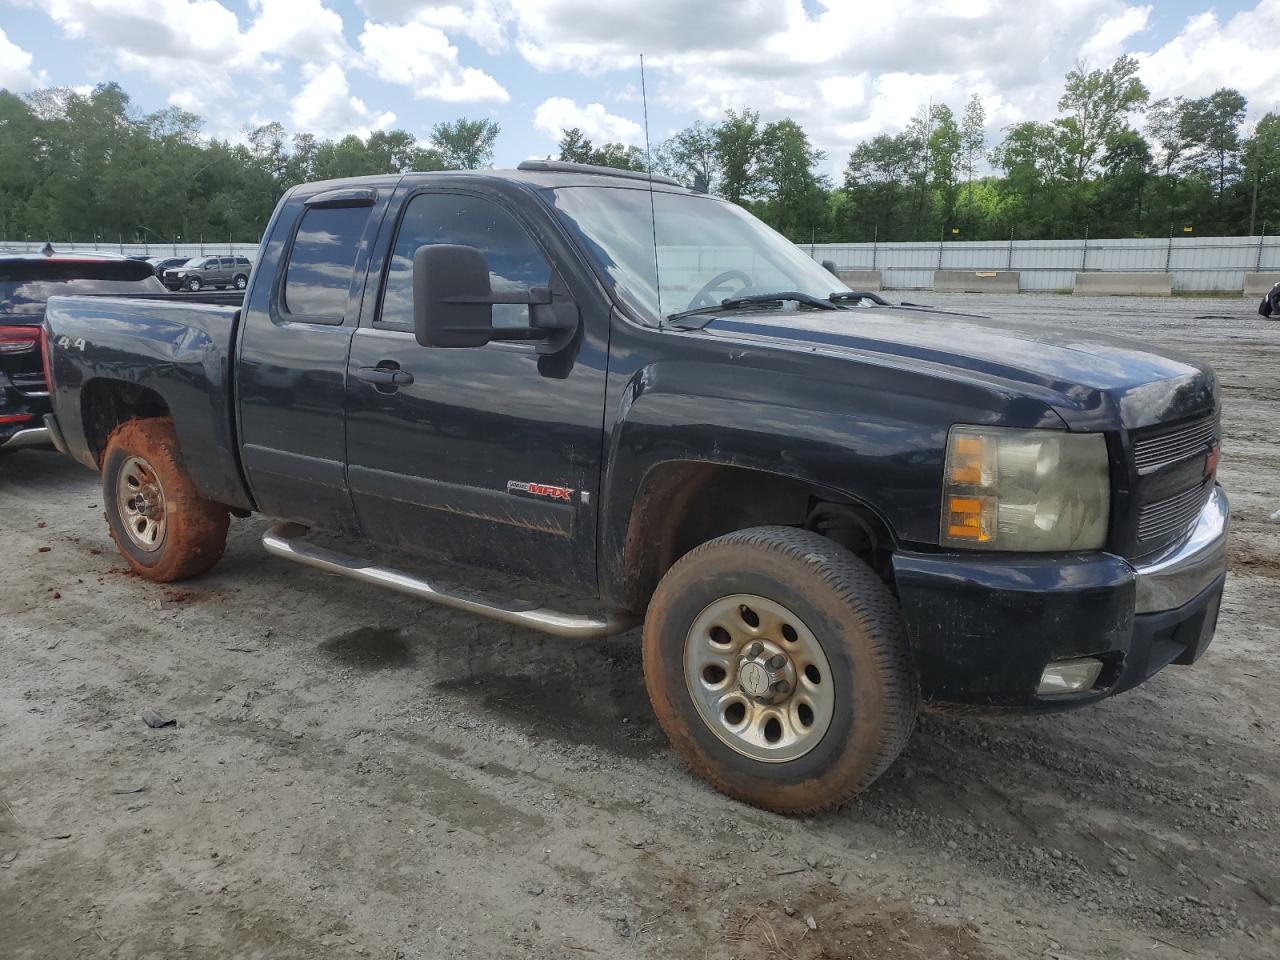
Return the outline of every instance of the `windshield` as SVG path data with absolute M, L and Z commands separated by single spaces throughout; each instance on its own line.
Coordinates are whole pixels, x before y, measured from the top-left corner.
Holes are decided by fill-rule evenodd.
M 848 287 L 774 230 L 738 206 L 712 197 L 656 191 L 652 195 L 653 217 L 648 189 L 585 186 L 559 188 L 549 192 L 558 214 L 610 278 L 622 298 L 641 315 L 653 319 L 694 308 L 717 305 L 726 298 L 783 292 L 800 293 L 823 299 Z M 655 224 L 656 228 L 657 270 L 655 266 Z

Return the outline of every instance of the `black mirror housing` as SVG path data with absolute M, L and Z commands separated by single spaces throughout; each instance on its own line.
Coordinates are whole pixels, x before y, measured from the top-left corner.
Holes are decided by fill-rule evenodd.
M 834 261 L 828 259 L 821 262 L 822 267 L 832 274 L 838 276 L 838 270 Z
M 484 254 L 474 247 L 448 244 L 432 244 L 419 247 L 414 254 L 412 285 L 415 337 L 421 345 L 431 347 L 480 347 L 493 339 L 492 312 L 492 295 L 489 270 Z

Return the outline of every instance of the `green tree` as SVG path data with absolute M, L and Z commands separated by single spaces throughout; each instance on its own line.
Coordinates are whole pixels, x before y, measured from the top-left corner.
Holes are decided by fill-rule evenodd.
M 655 157 L 655 169 L 690 185 L 700 181 L 710 191 L 718 188 L 718 145 L 715 127 L 703 121 L 699 121 L 680 131 L 658 146 Z
M 492 164 L 495 143 L 500 131 L 500 125 L 495 121 L 485 119 L 473 120 L 462 118 L 455 121 L 438 123 L 433 126 L 430 136 L 431 145 L 439 154 L 445 169 L 479 169 Z
M 963 140 L 960 127 L 956 124 L 952 110 L 944 102 L 931 106 L 927 146 L 929 186 L 938 199 L 941 224 L 945 229 L 954 225 Z
M 781 232 L 794 238 L 826 226 L 827 208 L 826 195 L 829 185 L 826 178 L 818 175 L 814 170 L 825 158 L 825 153 L 813 147 L 803 129 L 793 120 L 785 119 L 765 125 L 761 133 L 761 158 L 757 163 L 760 189 L 764 197 L 764 219 Z
M 764 143 L 759 113 L 745 108 L 740 114 L 728 109 L 724 120 L 714 128 L 717 168 L 720 192 L 724 197 L 735 203 L 757 196 L 760 187 L 762 154 Z
M 850 236 L 858 235 L 860 239 L 869 239 L 873 236 L 889 239 L 899 236 L 900 203 L 909 190 L 909 172 L 914 162 L 917 145 L 907 134 L 890 135 L 880 134 L 854 148 L 851 152 L 844 171 L 844 188 L 848 202 L 840 206 L 847 216 L 839 221 Z
M 1228 185 L 1239 177 L 1242 146 L 1240 126 L 1244 119 L 1247 103 L 1246 98 L 1235 89 L 1221 88 L 1211 95 L 1186 102 L 1179 118 L 1179 135 L 1188 149 L 1183 164 L 1184 170 L 1201 172 L 1214 183 L 1215 214 L 1221 230 L 1223 223 L 1223 204 Z
M 614 142 L 608 142 L 597 148 L 584 134 L 580 129 L 575 127 L 563 131 L 559 146 L 559 160 L 637 171 L 646 170 L 645 155 L 639 148 Z
M 1136 131 L 1125 129 L 1113 134 L 1101 161 L 1103 171 L 1095 201 L 1095 221 L 1110 222 L 1111 227 L 1119 226 L 1123 232 L 1142 234 L 1145 193 L 1153 171 L 1152 151 L 1146 140 Z
M 1068 176 L 1073 183 L 1080 184 L 1094 168 L 1110 139 L 1127 124 L 1129 115 L 1144 108 L 1149 98 L 1149 91 L 1137 76 L 1138 64 L 1134 58 L 1123 54 L 1108 68 L 1088 71 L 1079 63 L 1067 74 L 1065 89 L 1057 108 L 1066 114 L 1055 121 L 1062 133 L 1062 147 L 1067 163 Z
M 966 206 L 966 219 L 972 229 L 974 219 L 973 208 L 973 185 L 976 168 L 986 149 L 986 112 L 981 98 L 975 93 L 967 103 L 960 127 L 960 144 L 967 187 Z

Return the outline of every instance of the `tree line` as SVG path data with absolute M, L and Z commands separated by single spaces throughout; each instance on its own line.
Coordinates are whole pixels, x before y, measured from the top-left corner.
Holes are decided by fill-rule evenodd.
M 1250 131 L 1244 124 L 1248 102 L 1238 91 L 1224 87 L 1205 97 L 1152 100 L 1132 58 L 1123 55 L 1106 68 L 1074 67 L 1066 76 L 1056 118 L 1013 123 L 989 143 L 984 103 L 975 94 L 957 111 L 944 102 L 925 104 L 899 134 L 879 134 L 855 146 L 840 177 L 824 174 L 827 157 L 792 118 L 766 122 L 754 109 L 730 110 L 717 122 L 699 121 L 646 151 L 616 142 L 593 143 L 580 128 L 562 131 L 559 159 L 667 174 L 744 205 L 795 241 L 837 241 L 1159 236 L 1188 229 L 1199 235 L 1248 235 L 1280 227 L 1280 113 L 1268 112 Z M 293 185 L 312 180 L 414 170 L 477 169 L 491 165 L 500 128 L 493 120 L 464 118 L 435 125 L 424 143 L 402 129 L 327 140 L 271 122 L 248 131 L 244 143 L 205 138 L 200 116 L 174 108 L 141 114 L 118 84 L 105 83 L 86 94 L 60 87 L 20 96 L 0 90 L 0 237 L 11 239 L 195 240 L 257 240 L 278 198 Z

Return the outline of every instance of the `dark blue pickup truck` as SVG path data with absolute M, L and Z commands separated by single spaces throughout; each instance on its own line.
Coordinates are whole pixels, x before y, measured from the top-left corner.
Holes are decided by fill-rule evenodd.
M 904 306 L 855 292 L 741 208 L 660 178 L 553 162 L 528 162 L 515 171 L 408 174 L 299 186 L 279 202 L 240 307 L 109 298 L 53 298 L 46 313 L 55 441 L 102 476 L 110 529 L 128 563 L 154 581 L 199 575 L 221 556 L 230 514 L 277 517 L 263 541 L 275 555 L 536 630 L 586 640 L 643 625 L 645 679 L 658 720 L 692 768 L 728 794 L 779 812 L 817 811 L 865 788 L 902 750 L 922 701 L 1002 708 L 1058 708 L 1088 703 L 1134 686 L 1170 663 L 1192 664 L 1212 639 L 1224 580 L 1228 504 L 1216 481 L 1220 413 L 1215 377 L 1205 364 L 1140 343 Z M 314 543 L 311 529 L 572 587 L 598 599 L 598 612 L 586 615 L 444 585 Z

